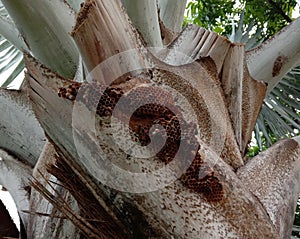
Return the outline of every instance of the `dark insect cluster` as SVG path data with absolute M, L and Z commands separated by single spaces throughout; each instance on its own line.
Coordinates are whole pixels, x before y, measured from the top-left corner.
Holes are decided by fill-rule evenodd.
M 75 82 L 71 84 L 67 87 L 63 87 L 59 88 L 58 96 L 69 100 L 75 100 L 77 93 L 81 85 L 80 83 Z
M 222 184 L 220 183 L 218 178 L 214 174 L 213 170 L 206 164 L 208 163 L 203 162 L 200 156 L 199 152 L 197 152 L 196 156 L 192 164 L 182 177 L 181 179 L 184 184 L 189 188 L 194 191 L 200 193 L 210 202 L 218 202 L 222 200 L 224 195 L 223 188 Z
M 279 75 L 282 67 L 283 67 L 284 63 L 288 60 L 288 58 L 282 55 L 281 55 L 277 57 L 274 63 L 272 71 L 272 76 L 275 77 Z
M 159 159 L 166 164 L 172 161 L 175 157 L 179 157 L 179 161 L 183 162 L 188 158 L 193 159 L 192 164 L 180 179 L 184 185 L 193 191 L 202 194 L 209 202 L 220 202 L 223 198 L 223 187 L 208 164 L 204 162 L 199 153 L 200 146 L 196 137 L 198 131 L 196 125 L 185 121 L 180 110 L 175 104 L 173 95 L 162 88 L 146 85 L 141 85 L 135 88 L 126 91 L 119 87 L 115 87 L 111 86 L 104 88 L 96 83 L 75 83 L 65 88 L 60 88 L 58 95 L 69 100 L 76 100 L 80 101 L 90 110 L 96 110 L 97 115 L 101 118 L 111 117 L 113 113 L 122 120 L 129 119 L 129 127 L 132 134 L 132 139 L 141 145 L 146 146 L 151 143 Z M 162 148 L 157 150 L 163 138 L 166 139 Z M 160 128 L 150 131 L 151 127 L 158 124 Z M 117 110 L 121 112 L 114 112 L 115 107 L 118 102 Z M 80 86 L 80 94 L 77 93 Z

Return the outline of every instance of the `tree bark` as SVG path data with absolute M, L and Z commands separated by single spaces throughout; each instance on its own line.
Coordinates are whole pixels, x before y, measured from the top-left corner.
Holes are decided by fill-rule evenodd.
M 291 235 L 294 218 L 294 213 L 299 195 L 299 168 L 300 170 L 299 155 L 300 151 L 299 142 L 295 139 L 288 139 L 276 144 L 268 150 L 257 156 L 248 163 L 244 167 L 240 168 L 237 174 L 244 184 L 259 200 L 266 210 L 277 230 L 279 238 L 287 238 Z
M 27 237 L 32 239 L 45 238 L 53 239 L 58 238 L 80 238 L 81 236 L 80 230 L 70 221 L 66 217 L 60 210 L 43 197 L 41 192 L 32 187 L 30 195 L 30 201 L 29 208 L 24 212 L 28 214 L 28 224 L 26 228 Z M 45 189 L 43 190 L 50 190 L 58 197 L 63 198 L 74 211 L 79 211 L 78 206 L 76 201 L 65 188 L 62 187 L 60 182 L 53 176 L 47 172 L 47 166 L 54 164 L 56 160 L 55 158 L 56 152 L 52 145 L 47 142 L 44 147 L 40 157 L 34 168 L 32 175 L 34 181 L 38 181 Z
M 0 147 L 8 151 L 17 157 L 26 164 L 33 166 L 36 164 L 45 142 L 45 136 L 43 130 L 40 126 L 32 110 L 32 107 L 27 95 L 28 93 L 28 89 L 26 85 L 23 85 L 22 89 L 19 91 L 0 89 L 0 102 L 1 100 L 0 109 L 1 114 L 0 129 Z
M 116 215 L 123 224 L 128 226 L 128 221 L 124 219 L 124 213 L 131 216 L 132 225 L 139 225 L 142 218 L 146 220 L 151 236 L 154 231 L 158 232 L 157 238 L 175 236 L 179 238 L 197 238 L 200 232 L 206 237 L 224 237 L 229 235 L 234 238 L 247 237 L 258 237 L 262 235 L 267 238 L 277 238 L 277 231 L 264 208 L 257 199 L 243 184 L 231 168 L 224 160 L 234 157 L 224 152 L 219 159 L 217 153 L 206 151 L 214 156 L 205 158 L 209 165 L 214 164 L 213 169 L 215 177 L 222 183 L 222 192 L 225 198 L 213 204 L 214 194 L 208 197 L 200 193 L 194 192 L 183 185 L 181 181 L 177 181 L 165 188 L 152 192 L 137 195 L 128 193 L 114 192 L 114 196 L 128 203 L 125 210 L 122 204 L 118 204 L 111 197 L 113 189 L 107 189 L 99 184 L 98 186 L 108 199 L 108 208 L 118 208 L 120 213 Z M 61 154 L 69 164 L 76 162 L 88 171 L 80 173 L 81 177 L 90 173 L 95 176 L 95 165 L 89 155 L 94 154 L 93 159 L 101 152 L 95 151 L 97 139 L 85 129 L 80 133 L 83 145 L 80 153 L 81 159 L 76 153 L 75 145 L 70 133 L 71 129 L 65 130 L 71 126 L 68 122 L 71 117 L 71 105 L 68 99 L 59 99 L 56 93 L 62 85 L 66 90 L 71 83 L 59 78 L 29 57 L 27 59 L 28 77 L 32 90 L 30 94 L 34 104 L 35 111 L 43 127 Z M 187 77 L 189 72 L 195 75 L 198 68 L 202 69 L 197 76 L 202 89 L 205 85 L 206 77 L 213 77 L 217 75 L 208 72 L 214 71 L 206 60 L 200 64 L 196 63 L 177 69 L 183 71 Z M 180 90 L 173 81 L 180 81 L 179 77 L 175 78 L 167 74 L 160 77 L 166 80 L 164 84 L 168 84 L 168 79 L 173 82 L 173 86 L 176 90 Z M 56 100 L 56 104 L 64 108 L 63 112 L 70 112 L 62 118 L 57 107 L 50 107 Z M 212 98 L 207 90 L 205 97 L 208 101 L 216 101 L 215 94 Z M 237 228 L 233 226 L 237 220 L 241 222 Z M 137 218 L 133 216 L 136 211 L 141 215 Z M 204 116 L 203 111 L 198 109 L 202 117 Z M 191 95 L 190 98 L 194 98 L 198 95 Z M 82 116 L 77 115 L 76 121 Z M 47 115 L 43 112 L 47 108 Z M 225 100 L 221 97 L 218 101 Z M 217 82 L 216 78 L 211 82 Z M 211 129 L 205 128 L 206 132 Z M 212 162 L 213 158 L 218 160 Z M 55 76 L 57 80 L 53 82 Z M 225 148 L 230 146 L 225 144 Z M 218 225 L 223 225 L 217 229 Z M 164 64 L 160 61 L 159 65 Z M 45 93 L 38 93 L 40 91 Z
M 253 238 L 286 238 L 290 232 L 295 204 L 299 189 L 300 154 L 298 141 L 293 139 L 281 142 L 249 161 L 245 160 L 245 151 L 267 88 L 263 83 L 254 79 L 261 71 L 257 69 L 255 59 L 273 61 L 276 54 L 264 45 L 257 51 L 257 55 L 252 52 L 246 53 L 242 45 L 233 44 L 214 33 L 195 26 L 188 26 L 164 49 L 147 49 L 147 45 L 157 41 L 157 19 L 150 21 L 147 16 L 144 23 L 137 21 L 134 28 L 120 1 L 89 0 L 80 8 L 75 26 L 71 33 L 78 48 L 88 75 L 84 80 L 84 69 L 75 78 L 76 82 L 58 74 L 29 54 L 25 54 L 29 98 L 34 112 L 48 140 L 40 157 L 36 159 L 41 147 L 34 141 L 32 165 L 36 165 L 33 171 L 2 151 L 0 181 L 10 190 L 15 190 L 11 183 L 19 187 L 15 192 L 23 192 L 22 197 L 15 195 L 19 212 L 23 212 L 23 217 L 29 238 L 39 238 L 43 226 L 56 225 L 42 232 L 46 238 L 68 237 L 73 238 L 194 238 Z M 159 123 L 165 127 L 169 147 L 159 149 L 165 153 L 152 155 L 152 149 L 140 146 L 154 138 L 162 130 L 148 125 L 150 121 L 155 125 Z M 135 102 L 134 98 L 148 106 L 130 114 L 128 110 Z M 27 185 L 30 174 L 32 190 L 30 197 L 25 196 L 21 180 Z M 153 23 L 155 28 L 148 38 L 142 28 Z M 11 101 L 4 104 L 25 112 L 23 108 Z M 168 22 L 169 13 L 161 16 L 161 21 Z M 169 22 L 171 30 L 177 29 L 178 24 Z M 171 172 L 157 171 L 170 165 Z M 270 57 L 261 57 L 264 51 L 271 51 Z M 32 115 L 24 113 L 22 119 L 33 119 Z M 148 158 L 139 157 L 130 152 L 139 152 Z M 31 156 L 19 153 L 27 162 Z M 126 107 L 117 110 L 123 99 Z M 33 120 L 34 129 L 40 129 Z M 169 161 L 169 155 L 177 164 Z M 3 93 L 6 100 L 10 94 Z M 180 144 L 186 146 L 181 152 Z M 295 28 L 294 24 L 287 31 Z M 141 144 L 134 144 L 134 139 Z M 159 1 L 162 10 L 163 2 Z M 142 180 L 136 180 L 141 175 Z

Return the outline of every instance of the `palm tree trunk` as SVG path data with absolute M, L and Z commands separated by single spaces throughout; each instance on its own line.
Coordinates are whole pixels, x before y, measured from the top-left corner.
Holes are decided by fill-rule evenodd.
M 250 238 L 285 238 L 289 236 L 296 199 L 299 193 L 300 151 L 299 142 L 295 139 L 284 141 L 249 161 L 245 160 L 245 152 L 267 89 L 264 82 L 253 79 L 253 60 L 257 56 L 245 52 L 243 45 L 234 44 L 212 32 L 190 25 L 174 38 L 180 27 L 177 21 L 172 21 L 168 6 L 171 1 L 158 1 L 158 6 L 145 0 L 134 1 L 137 5 L 133 8 L 130 1 L 122 1 L 128 12 L 119 1 L 88 0 L 81 8 L 70 35 L 63 34 L 63 39 L 57 39 L 52 26 L 44 29 L 51 41 L 68 39 L 67 54 L 58 47 L 56 53 L 39 50 L 43 42 L 37 42 L 38 33 L 28 30 L 26 43 L 38 52 L 36 58 L 25 52 L 29 98 L 32 106 L 25 108 L 33 111 L 48 140 L 43 149 L 43 143 L 31 149 L 34 169 L 26 167 L 26 173 L 13 175 L 9 170 L 2 170 L 13 178 L 22 177 L 27 186 L 26 175 L 32 175 L 30 182 L 32 189 L 25 205 L 20 204 L 19 210 L 28 214 L 25 225 L 29 238 L 40 238 L 41 231 L 46 238 L 196 238 Z M 13 15 L 20 11 L 30 11 L 22 1 L 22 9 L 9 1 L 3 1 Z M 78 54 L 83 61 L 84 69 L 72 79 Z M 164 48 L 159 48 L 163 43 L 164 31 L 169 31 L 171 43 Z M 4 162 L 16 171 L 20 164 L 7 164 L 12 157 L 3 152 Z M 177 8 L 172 8 L 178 17 L 183 15 L 182 7 L 186 1 L 181 1 Z M 29 156 L 22 151 L 15 150 L 15 155 L 28 162 Z M 34 129 L 39 132 L 39 125 L 33 120 Z M 33 139 L 38 141 L 44 134 L 37 134 Z M 70 55 L 73 60 L 63 68 Z M 161 147 L 160 138 L 168 147 Z M 9 183 L 0 174 L 4 185 Z M 133 17 L 136 8 L 141 12 Z M 15 24 L 22 25 L 22 21 L 17 19 Z M 36 12 L 28 24 L 36 19 Z M 149 8 L 154 8 L 155 12 L 148 13 Z M 143 105 L 132 110 L 141 101 Z M 45 16 L 42 21 L 47 23 L 49 19 Z M 24 119 L 30 118 L 31 114 L 25 114 Z M 59 28 L 62 23 L 56 19 Z M 49 10 L 54 6 L 49 3 Z M 49 225 L 55 225 L 44 230 Z M 155 128 L 158 123 L 161 127 Z

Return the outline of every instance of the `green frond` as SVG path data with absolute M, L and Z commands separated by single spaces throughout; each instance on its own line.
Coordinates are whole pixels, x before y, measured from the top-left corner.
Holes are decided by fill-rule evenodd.
M 300 129 L 300 73 L 300 67 L 297 67 L 289 72 L 280 82 L 266 97 L 259 117 L 257 121 L 256 127 L 256 131 L 262 132 L 262 134 L 255 134 L 257 142 L 262 142 L 262 137 L 266 139 L 267 147 L 281 138 L 292 137 L 299 135 Z M 261 150 L 263 148 L 260 146 Z
M 22 77 L 17 83 L 16 79 L 22 76 L 24 71 L 25 65 L 23 59 L 23 55 L 21 51 L 20 51 L 2 36 L 0 34 L 0 87 L 5 88 L 11 88 L 18 89 L 20 85 L 22 82 Z

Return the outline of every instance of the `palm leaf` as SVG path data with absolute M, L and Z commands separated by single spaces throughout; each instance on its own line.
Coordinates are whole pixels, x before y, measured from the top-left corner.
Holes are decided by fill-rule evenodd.
M 238 24 L 237 30 L 235 30 L 235 24 L 233 20 L 232 23 L 232 32 L 230 36 L 228 36 L 229 40 L 233 42 L 238 42 L 245 43 L 246 45 L 244 49 L 249 50 L 259 45 L 263 40 L 262 36 L 261 38 L 262 29 L 256 29 L 255 34 L 250 34 L 253 30 L 255 26 L 255 21 L 253 21 L 248 25 L 246 30 L 245 31 L 243 30 L 244 20 L 244 11 L 240 14 L 240 18 Z
M 13 85 L 14 90 L 20 87 L 21 81 L 17 82 L 15 81 L 18 77 L 22 77 L 25 65 L 24 66 L 23 56 L 22 52 L 19 50 L 10 42 L 4 37 L 0 34 L 0 87 L 7 88 Z M 1 22 L 9 25 L 14 28 L 12 21 L 2 3 L 0 1 L 0 16 Z M 11 30 L 6 27 L 3 27 L 3 25 L 0 25 L 4 28 L 9 31 Z
M 23 58 L 15 68 L 12 73 L 11 73 L 3 84 L 2 87 L 5 88 L 9 88 L 10 85 L 12 87 L 10 88 L 18 89 L 21 84 L 23 81 L 21 80 L 20 82 L 16 82 L 17 77 L 22 76 L 24 72 L 25 64 Z
M 266 96 L 263 107 L 257 122 L 258 127 L 263 133 L 264 135 L 256 134 L 256 139 L 260 141 L 263 139 L 257 137 L 264 137 L 269 140 L 267 140 L 267 146 L 270 146 L 271 141 L 270 140 L 270 135 L 274 136 L 276 140 L 273 140 L 273 143 L 279 139 L 289 137 L 293 137 L 299 135 L 300 129 L 300 83 L 300 67 L 296 67 L 288 73 L 272 91 Z M 266 126 L 263 132 L 262 128 L 262 122 Z
M 25 65 L 24 66 L 23 55 L 21 51 L 20 51 L 9 42 L 2 36 L 0 34 L 0 77 L 1 75 L 0 82 L 0 86 L 4 88 L 8 88 L 13 83 L 14 83 L 14 87 L 12 87 L 16 89 L 20 87 L 21 82 L 13 82 L 18 78 L 16 77 L 21 76 L 23 73 Z

